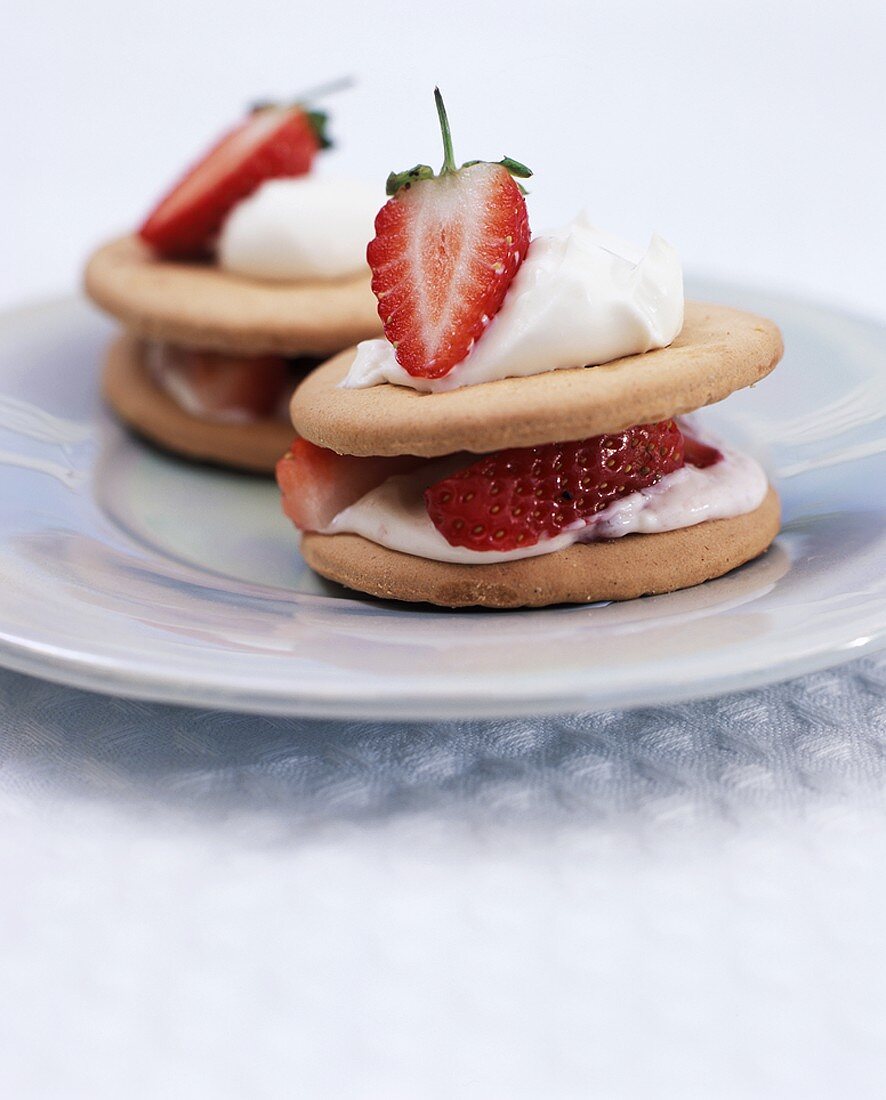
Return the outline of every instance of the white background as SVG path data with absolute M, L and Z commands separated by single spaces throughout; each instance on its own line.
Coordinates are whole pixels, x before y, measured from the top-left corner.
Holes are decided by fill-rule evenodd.
M 0 673 L 0 1094 L 18 1098 L 438 1098 L 872 1098 L 884 1095 L 886 666 L 881 658 L 777 688 L 698 705 L 539 723 L 438 724 L 398 731 L 240 718 L 109 701 Z M 346 72 L 360 84 L 329 103 L 340 147 L 323 168 L 382 181 L 389 170 L 440 157 L 430 89 L 443 86 L 460 159 L 513 155 L 534 167 L 531 219 L 541 229 L 586 205 L 600 225 L 640 241 L 657 229 L 680 249 L 686 268 L 805 294 L 886 319 L 886 3 L 681 0 L 454 2 L 127 0 L 5 1 L 1 14 L 0 304 L 71 290 L 94 244 L 135 224 L 172 177 L 253 98 L 288 94 Z
M 205 0 L 161 0 L 140 4 L 117 0 L 6 0 L 0 31 L 3 41 L 0 198 L 6 218 L 0 301 L 15 302 L 73 287 L 84 257 L 98 241 L 136 224 L 172 178 L 255 97 L 286 96 L 343 73 L 355 76 L 357 88 L 329 102 L 340 147 L 324 168 L 382 181 L 390 169 L 441 159 L 430 89 L 438 81 L 447 97 L 459 159 L 513 155 L 535 169 L 531 217 L 540 230 L 586 206 L 598 224 L 641 242 L 655 229 L 677 245 L 688 271 L 732 277 L 815 296 L 886 318 L 886 146 L 883 117 L 886 100 L 886 5 L 880 0 L 619 0 L 408 3 L 403 0 L 251 0 L 247 5 Z

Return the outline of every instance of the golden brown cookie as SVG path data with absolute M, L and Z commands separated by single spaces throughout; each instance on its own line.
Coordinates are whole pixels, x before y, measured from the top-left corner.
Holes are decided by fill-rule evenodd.
M 177 262 L 158 259 L 136 237 L 125 237 L 106 244 L 91 256 L 85 271 L 85 290 L 97 305 L 121 320 L 132 333 L 190 348 L 241 354 L 328 355 L 381 332 L 376 301 L 371 291 L 369 272 L 343 280 L 290 283 L 264 282 L 230 274 L 211 264 Z
M 669 347 L 591 367 L 554 371 L 528 377 L 504 379 L 440 393 L 425 393 L 387 383 L 366 389 L 338 388 L 353 359 L 354 349 L 343 352 L 316 370 L 296 389 L 291 408 L 294 426 L 300 435 L 319 445 L 351 455 L 414 455 L 435 457 L 462 450 L 476 453 L 583 438 L 680 415 L 721 400 L 732 392 L 754 384 L 771 371 L 782 356 L 783 346 L 778 326 L 763 317 L 723 306 L 687 301 L 683 331 Z
M 757 510 L 735 518 L 713 520 L 666 533 L 628 535 L 620 539 L 579 544 L 547 555 L 488 565 L 468 565 L 436 562 L 388 549 L 354 534 L 304 534 L 300 552 L 309 566 L 325 577 L 353 589 L 381 598 L 437 604 L 445 607 L 480 606 L 492 608 L 538 607 L 559 604 L 622 600 L 689 587 L 724 574 L 765 552 L 779 531 L 780 507 L 776 492 L 772 487 Z
M 284 422 L 269 419 L 245 423 L 222 423 L 203 420 L 188 413 L 158 386 L 144 362 L 144 344 L 133 336 L 121 335 L 109 347 L 103 378 L 103 394 L 114 410 L 140 434 L 169 451 L 193 459 L 261 473 L 272 473 L 277 461 L 289 447 L 293 436 L 293 429 Z

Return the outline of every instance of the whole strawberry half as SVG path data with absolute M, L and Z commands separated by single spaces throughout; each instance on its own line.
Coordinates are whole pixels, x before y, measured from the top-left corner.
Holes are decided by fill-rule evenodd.
M 162 256 L 170 258 L 198 258 L 206 255 L 225 218 L 232 208 L 270 178 L 301 176 L 309 171 L 317 151 L 330 145 L 325 135 L 326 115 L 321 112 L 312 112 L 297 104 L 292 106 L 264 105 L 256 107 L 244 121 L 221 138 L 186 174 L 160 202 L 140 227 L 139 236 Z
M 373 274 L 372 286 L 386 337 L 394 345 L 397 361 L 411 375 L 437 379 L 449 373 L 466 355 L 499 309 L 529 246 L 530 232 L 523 191 L 513 177 L 528 178 L 530 170 L 508 157 L 497 163 L 473 161 L 456 168 L 447 117 L 439 89 L 434 92 L 444 143 L 444 164 L 438 175 L 426 164 L 388 177 L 387 193 L 392 196 L 375 218 L 376 236 L 367 247 L 367 258 Z
M 468 467 L 430 486 L 424 493 L 426 509 L 435 526 L 450 544 L 480 551 L 507 551 L 530 546 L 592 516 L 620 497 L 646 487 L 684 465 L 684 439 L 674 420 L 666 420 L 580 441 L 505 450 L 486 455 Z

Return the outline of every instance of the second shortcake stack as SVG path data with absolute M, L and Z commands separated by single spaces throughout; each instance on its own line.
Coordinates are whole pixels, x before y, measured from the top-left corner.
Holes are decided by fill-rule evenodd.
M 181 456 L 261 472 L 271 472 L 289 437 L 287 406 L 297 382 L 322 359 L 380 330 L 363 250 L 378 201 L 373 190 L 354 181 L 316 178 L 311 171 L 318 152 L 328 145 L 325 114 L 296 104 L 261 104 L 221 139 L 173 187 L 134 234 L 110 242 L 93 253 L 86 268 L 85 287 L 92 300 L 122 323 L 125 330 L 109 348 L 103 379 L 104 394 L 114 411 L 141 435 Z

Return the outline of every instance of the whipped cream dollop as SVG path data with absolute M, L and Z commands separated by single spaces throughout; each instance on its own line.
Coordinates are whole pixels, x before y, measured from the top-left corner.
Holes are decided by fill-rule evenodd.
M 533 238 L 499 311 L 463 361 L 442 379 L 413 378 L 397 362 L 393 346 L 383 338 L 361 342 L 342 387 L 361 388 L 388 382 L 428 392 L 445 391 L 507 377 L 522 377 L 554 370 L 596 365 L 670 344 L 682 328 L 684 303 L 682 271 L 676 250 L 656 234 L 644 252 L 593 226 L 585 212 L 560 230 Z
M 592 517 L 536 544 L 509 551 L 478 551 L 450 545 L 429 518 L 423 498 L 425 488 L 465 466 L 464 455 L 431 462 L 408 474 L 391 477 L 336 516 L 323 533 L 354 533 L 385 547 L 435 561 L 468 564 L 503 562 L 553 553 L 578 542 L 618 538 L 633 533 L 663 532 L 691 526 L 704 521 L 746 514 L 759 506 L 767 493 L 767 477 L 757 461 L 742 452 L 705 439 L 721 451 L 722 458 L 705 469 L 689 465 L 670 473 L 651 487 L 626 495 Z
M 366 270 L 366 244 L 373 234 L 374 218 L 383 199 L 376 188 L 354 181 L 303 177 L 267 180 L 251 195 L 235 206 L 224 223 L 217 245 L 218 263 L 226 271 L 254 278 L 281 281 L 340 278 Z

